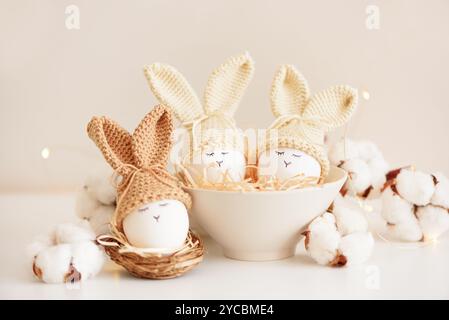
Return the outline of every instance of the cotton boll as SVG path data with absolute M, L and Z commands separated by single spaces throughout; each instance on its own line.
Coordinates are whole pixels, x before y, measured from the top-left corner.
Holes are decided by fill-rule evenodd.
M 383 191 L 381 198 L 382 200 L 382 206 L 381 213 L 383 217 L 388 223 L 392 224 L 396 224 L 405 222 L 409 221 L 414 218 L 413 209 L 413 205 L 396 194 L 395 194 L 390 187 Z
M 371 184 L 372 179 L 370 167 L 362 160 L 358 159 L 351 159 L 344 162 L 341 168 L 347 171 L 349 176 L 348 180 L 346 183 L 348 189 L 353 190 L 357 193 L 361 193 L 365 191 Z
M 90 225 L 96 235 L 110 234 L 110 222 L 114 213 L 116 207 L 112 206 L 100 206 L 93 212 L 91 217 L 89 220 Z
M 410 202 L 420 206 L 427 205 L 430 201 L 435 190 L 435 186 L 431 175 L 421 172 L 402 169 L 396 178 L 396 187 L 399 193 L 402 197 Z
M 375 158 L 381 158 L 382 154 L 377 146 L 373 143 L 369 141 L 356 141 L 356 146 L 358 150 L 359 158 L 362 159 L 367 162 Z
M 72 256 L 71 253 L 71 244 L 61 244 L 59 245 L 53 246 L 43 250 L 38 254 L 34 262 L 35 267 L 34 269 L 40 271 L 40 277 L 44 282 L 49 283 L 59 283 L 64 282 L 66 276 L 68 272 Z
M 96 275 L 101 270 L 105 260 L 104 254 L 100 248 L 95 244 L 91 241 L 87 241 L 74 244 L 72 244 L 72 264 L 75 269 L 81 274 L 81 280 L 86 280 Z
M 333 209 L 333 213 L 335 216 L 338 230 L 342 236 L 355 232 L 362 231 L 366 231 L 368 227 L 368 223 L 364 215 L 362 208 L 358 205 L 340 196 L 334 200 Z
M 330 162 L 334 165 L 338 166 L 344 161 L 350 159 L 358 158 L 359 154 L 357 145 L 351 140 L 345 139 L 335 144 L 329 151 L 328 155 Z
M 367 163 L 370 169 L 371 173 L 371 183 L 375 190 L 376 189 L 381 189 L 384 184 L 386 181 L 386 173 L 387 173 L 389 169 L 389 165 L 385 160 L 383 157 L 379 157 L 369 160 Z
M 306 249 L 309 255 L 318 263 L 322 265 L 327 265 L 333 260 L 334 260 L 337 253 L 338 246 L 341 238 L 335 224 L 335 218 L 331 213 L 327 212 L 321 216 L 312 221 L 306 233 Z
M 431 202 L 433 205 L 441 206 L 445 208 L 449 208 L 449 180 L 446 176 L 441 173 L 435 173 L 433 176 L 435 177 L 437 182 L 435 186 L 435 191 L 432 197 Z
M 92 229 L 83 224 L 75 224 L 68 223 L 64 224 L 61 224 L 56 227 L 54 232 L 55 236 L 55 240 L 57 244 L 68 243 L 73 243 L 85 241 L 90 241 L 95 239 L 95 235 Z
M 394 225 L 389 226 L 388 231 L 390 235 L 397 239 L 404 241 L 409 241 L 414 242 L 422 240 L 423 236 L 418 220 L 413 216 L 410 220 Z
M 374 245 L 374 240 L 370 232 L 356 232 L 347 235 L 342 238 L 340 242 L 339 249 L 340 254 L 344 256 L 347 261 L 347 265 L 360 264 L 368 260 L 369 257 L 371 256 Z
M 425 240 L 430 240 L 438 238 L 438 237 L 449 229 L 449 213 L 446 209 L 430 205 L 423 207 L 419 207 L 416 214 Z
M 86 191 L 90 196 L 98 201 L 102 204 L 106 205 L 110 205 L 114 204 L 116 197 L 116 190 L 111 180 L 112 174 L 111 170 L 99 170 L 92 174 L 87 177 L 84 186 Z

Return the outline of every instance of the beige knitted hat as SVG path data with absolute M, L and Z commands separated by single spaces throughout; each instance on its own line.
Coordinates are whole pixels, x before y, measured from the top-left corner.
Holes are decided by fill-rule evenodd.
M 189 154 L 191 158 L 195 153 L 207 148 L 216 148 L 231 149 L 244 152 L 244 144 L 243 135 L 237 128 L 233 117 L 239 102 L 252 77 L 254 69 L 254 62 L 247 52 L 231 58 L 211 73 L 206 86 L 203 105 L 185 78 L 174 68 L 168 65 L 157 63 L 144 67 L 144 73 L 151 89 L 159 102 L 172 108 L 177 117 L 190 134 L 190 145 Z
M 102 152 L 106 160 L 122 179 L 117 188 L 117 208 L 112 222 L 119 232 L 123 232 L 122 224 L 123 220 L 127 215 L 146 203 L 167 199 L 180 200 L 189 209 L 191 205 L 191 197 L 182 190 L 177 180 L 165 170 L 171 146 L 171 135 L 173 130 L 172 117 L 169 108 L 159 105 L 145 116 L 132 135 L 122 128 L 115 122 L 105 117 L 94 117 L 89 123 L 87 127 L 88 134 Z
M 300 150 L 315 158 L 321 164 L 321 182 L 327 176 L 330 166 L 324 146 L 324 134 L 330 130 L 343 125 L 347 122 L 355 110 L 358 98 L 356 89 L 343 85 L 331 87 L 316 94 L 311 97 L 306 79 L 293 65 L 282 65 L 275 76 L 272 86 L 271 95 L 271 106 L 273 114 L 277 117 L 269 129 L 277 129 L 277 137 L 269 133 L 265 145 L 259 148 L 259 152 L 273 148 L 285 147 Z

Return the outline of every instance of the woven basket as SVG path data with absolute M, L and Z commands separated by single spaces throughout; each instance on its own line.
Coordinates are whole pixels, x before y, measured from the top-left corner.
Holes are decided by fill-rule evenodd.
M 106 252 L 113 261 L 123 267 L 134 276 L 147 279 L 171 279 L 182 275 L 192 269 L 202 261 L 204 253 L 204 246 L 200 237 L 190 230 L 184 246 L 180 249 L 170 254 L 150 253 L 123 252 L 124 245 L 114 237 L 108 238 L 103 237 L 101 245 L 103 246 Z M 102 245 L 107 240 L 111 244 L 117 245 Z

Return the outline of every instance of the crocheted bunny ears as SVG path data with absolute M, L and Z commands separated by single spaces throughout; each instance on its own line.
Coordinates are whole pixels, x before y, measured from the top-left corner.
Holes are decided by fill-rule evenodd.
M 176 179 L 165 170 L 171 146 L 171 136 L 173 129 L 171 110 L 160 104 L 147 114 L 132 134 L 128 132 L 113 121 L 105 117 L 95 117 L 88 123 L 87 130 L 89 136 L 101 151 L 105 159 L 122 179 L 118 187 L 118 199 L 117 208 L 112 222 L 119 231 L 123 233 L 122 224 L 123 220 L 127 215 L 146 203 L 162 200 L 171 199 L 178 200 L 184 203 L 188 209 L 191 205 L 191 197 L 181 189 Z
M 233 149 L 243 152 L 243 135 L 239 133 L 233 117 L 244 92 L 253 76 L 254 68 L 254 62 L 247 52 L 238 56 L 232 57 L 212 72 L 208 80 L 204 94 L 204 103 L 202 104 L 192 88 L 179 71 L 168 65 L 157 63 L 144 67 L 144 72 L 150 87 L 159 102 L 172 108 L 176 116 L 189 131 L 191 136 L 190 147 L 190 155 L 205 148 L 214 148 Z
M 268 137 L 266 145 L 261 147 L 261 151 L 278 147 L 285 147 L 300 150 L 314 157 L 321 164 L 321 180 L 327 176 L 330 165 L 324 148 L 324 136 L 326 132 L 343 125 L 350 119 L 357 105 L 358 97 L 357 90 L 345 85 L 334 86 L 319 92 L 311 97 L 307 82 L 303 75 L 292 65 L 282 65 L 276 74 L 272 84 L 271 97 L 271 104 L 272 112 L 277 118 L 270 127 L 270 129 L 278 129 L 276 137 Z

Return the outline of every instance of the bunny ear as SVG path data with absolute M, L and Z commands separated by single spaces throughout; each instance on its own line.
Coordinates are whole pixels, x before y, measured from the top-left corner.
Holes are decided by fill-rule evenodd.
M 203 115 L 204 112 L 197 96 L 183 75 L 171 66 L 159 63 L 155 63 L 144 67 L 144 73 L 147 79 L 149 85 L 153 93 L 161 104 L 165 105 L 171 108 L 178 119 L 182 122 L 189 122 Z
M 314 117 L 318 117 L 324 129 L 329 130 L 344 125 L 349 120 L 357 105 L 358 99 L 357 90 L 348 86 L 343 85 L 339 86 L 335 86 L 315 94 L 311 99 L 304 112 L 304 116 Z
M 97 146 L 101 151 L 104 157 L 114 170 L 117 170 L 119 174 L 124 174 L 127 169 L 123 165 L 130 164 L 134 165 L 134 157 L 132 151 L 132 139 L 129 133 L 115 122 L 105 117 L 93 117 L 91 121 L 88 123 L 87 130 L 90 139 L 94 141 Z
M 167 163 L 168 157 L 171 147 L 171 135 L 173 130 L 172 117 L 170 109 L 160 104 L 147 114 L 133 133 L 132 142 L 132 146 L 137 168 L 147 168 L 153 165 L 161 165 L 165 167 Z
M 283 115 L 298 114 L 302 114 L 303 110 L 309 99 L 309 90 L 307 82 L 303 75 L 292 65 L 282 65 L 279 69 L 272 83 L 271 98 L 271 105 L 273 114 L 277 117 Z
M 216 111 L 220 111 L 230 116 L 234 114 L 239 102 L 253 75 L 254 67 L 254 62 L 248 53 L 246 53 L 239 56 L 232 57 L 218 68 L 213 71 L 208 80 L 205 91 L 204 98 L 206 115 Z

